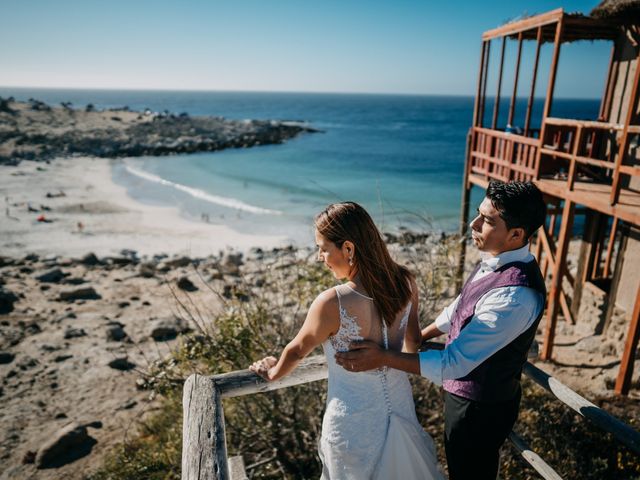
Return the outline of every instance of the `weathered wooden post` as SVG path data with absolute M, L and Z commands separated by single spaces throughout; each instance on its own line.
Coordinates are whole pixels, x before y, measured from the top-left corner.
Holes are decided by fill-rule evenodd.
M 182 480 L 229 480 L 226 446 L 224 416 L 220 393 L 214 378 L 195 374 L 188 377 L 185 383 L 183 391 L 183 437 L 182 460 Z

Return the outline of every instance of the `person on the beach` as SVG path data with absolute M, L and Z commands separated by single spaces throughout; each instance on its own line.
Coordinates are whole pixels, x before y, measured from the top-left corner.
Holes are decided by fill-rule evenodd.
M 351 344 L 353 351 L 335 354 L 337 363 L 350 371 L 360 372 L 385 366 L 421 375 L 445 388 L 445 447 L 450 479 L 496 479 L 499 463 L 499 450 L 517 419 L 521 395 L 520 376 L 542 314 L 546 295 L 544 281 L 536 261 L 528 249 L 529 238 L 544 222 L 547 209 L 541 193 L 532 183 L 513 182 L 509 183 L 491 182 L 471 226 L 473 242 L 481 252 L 482 260 L 471 274 L 458 297 L 421 333 L 424 341 L 447 333 L 446 347 L 442 350 L 429 350 L 416 354 L 382 350 L 376 342 L 365 341 Z
M 337 279 L 346 279 L 345 283 L 324 291 L 313 301 L 301 330 L 284 349 L 279 359 L 268 357 L 252 364 L 250 369 L 269 381 L 277 380 L 294 370 L 298 363 L 318 345 L 323 344 L 328 364 L 328 384 L 327 403 L 319 446 L 323 479 L 443 479 L 438 467 L 433 440 L 423 430 L 416 417 L 411 387 L 406 374 L 398 370 L 386 369 L 355 374 L 340 368 L 334 360 L 334 354 L 348 349 L 350 342 L 365 339 L 389 351 L 416 352 L 421 339 L 418 317 L 418 291 L 413 277 L 407 269 L 392 260 L 377 228 L 368 213 L 355 202 L 331 204 L 315 218 L 315 233 L 319 260 L 324 262 Z

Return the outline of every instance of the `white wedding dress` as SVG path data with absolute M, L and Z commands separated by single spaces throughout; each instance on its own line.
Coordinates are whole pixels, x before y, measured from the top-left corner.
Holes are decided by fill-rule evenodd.
M 319 445 L 319 452 L 323 466 L 322 479 L 402 479 L 445 479 L 438 467 L 433 439 L 423 430 L 416 417 L 411 387 L 405 372 L 386 368 L 365 372 L 349 372 L 336 364 L 334 355 L 336 351 L 347 351 L 351 341 L 364 339 L 377 341 L 386 348 L 401 350 L 409 316 L 410 304 L 400 313 L 389 329 L 385 326 L 372 300 L 344 284 L 336 287 L 340 308 L 340 327 L 338 332 L 323 343 L 328 366 L 328 385 L 327 402 Z

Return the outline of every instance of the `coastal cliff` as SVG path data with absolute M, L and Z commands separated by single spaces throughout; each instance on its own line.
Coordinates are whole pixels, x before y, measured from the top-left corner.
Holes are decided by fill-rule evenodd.
M 58 107 L 53 107 L 43 102 L 31 99 L 26 103 L 0 97 L 0 164 L 15 165 L 22 160 L 48 160 L 57 157 L 77 154 L 101 157 L 125 157 L 149 155 L 154 156 L 222 150 L 228 148 L 241 148 L 267 144 L 279 144 L 302 133 L 318 132 L 317 130 L 298 123 L 270 120 L 231 120 L 220 117 L 210 117 L 190 116 L 184 112 L 178 115 L 166 111 L 158 113 L 147 109 L 143 112 L 132 111 L 127 107 L 99 111 L 91 104 L 81 109 L 74 108 L 70 103 L 64 102 Z

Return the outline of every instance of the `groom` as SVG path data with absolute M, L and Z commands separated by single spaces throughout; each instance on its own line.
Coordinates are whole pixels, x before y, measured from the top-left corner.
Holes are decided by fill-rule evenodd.
M 384 350 L 374 342 L 365 341 L 351 344 L 352 351 L 336 354 L 336 361 L 349 371 L 362 371 L 386 366 L 421 375 L 444 387 L 445 446 L 450 480 L 496 479 L 499 463 L 499 449 L 509 434 L 517 418 L 521 395 L 520 375 L 542 314 L 546 295 L 544 281 L 536 261 L 528 249 L 529 238 L 544 222 L 547 209 L 541 193 L 533 183 L 513 182 L 491 182 L 471 226 L 473 242 L 481 252 L 482 260 L 471 274 L 458 297 L 422 333 L 424 341 L 447 333 L 445 350 L 429 350 L 414 354 Z

